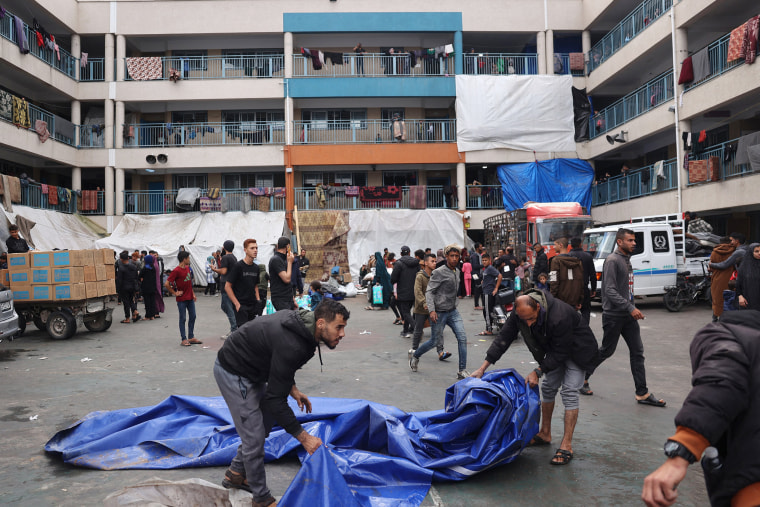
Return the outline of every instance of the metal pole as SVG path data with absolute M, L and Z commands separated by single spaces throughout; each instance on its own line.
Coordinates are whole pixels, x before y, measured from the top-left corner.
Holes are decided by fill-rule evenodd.
M 678 94 L 677 60 L 676 47 L 675 16 L 675 4 L 670 8 L 671 28 L 672 55 L 673 65 L 673 77 L 674 111 L 675 140 L 676 146 L 677 159 L 675 168 L 677 177 L 677 209 L 679 216 L 682 215 L 682 199 L 681 176 L 681 166 L 683 158 L 680 129 L 679 125 L 680 117 Z

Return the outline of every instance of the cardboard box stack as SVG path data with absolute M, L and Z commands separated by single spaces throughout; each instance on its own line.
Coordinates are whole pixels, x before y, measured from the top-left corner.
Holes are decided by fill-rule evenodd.
M 8 254 L 8 270 L 0 270 L 0 277 L 5 285 L 9 285 L 14 294 L 14 301 L 56 301 L 79 300 L 116 294 L 114 260 L 113 250 L 108 249 L 97 250 L 73 250 L 46 252 L 42 251 L 34 251 L 22 254 Z

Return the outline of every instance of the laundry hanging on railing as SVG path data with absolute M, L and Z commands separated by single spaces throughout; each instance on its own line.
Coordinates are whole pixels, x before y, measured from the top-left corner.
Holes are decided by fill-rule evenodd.
M 679 77 L 678 84 L 685 84 L 694 81 L 694 74 L 692 58 L 691 55 L 683 60 Z
M 58 205 L 59 201 L 58 187 L 57 187 L 53 185 L 49 185 L 48 188 L 48 203 L 52 205 Z
M 748 164 L 750 161 L 748 151 L 750 147 L 760 145 L 760 132 L 756 132 L 751 134 L 746 135 L 739 138 L 736 153 L 735 164 L 738 165 Z
M 704 48 L 696 52 L 692 57 L 694 82 L 698 82 L 704 80 L 711 74 L 711 71 L 708 48 L 704 46 Z
M 396 186 L 364 186 L 360 188 L 360 199 L 362 202 L 375 201 L 400 201 L 402 197 L 400 187 Z
M 30 52 L 29 43 L 27 39 L 24 27 L 24 24 L 20 17 L 14 15 L 14 29 L 16 33 L 16 39 L 19 50 L 22 54 L 27 54 Z
M 741 54 L 745 59 L 745 63 L 750 64 L 754 63 L 756 57 L 758 42 L 758 35 L 760 20 L 760 16 L 755 16 L 749 20 L 746 25 L 746 32 L 743 40 L 743 44 Z
M 409 186 L 409 205 L 410 209 L 427 209 L 427 185 L 418 185 L 416 186 Z
M 81 190 L 82 198 L 82 211 L 96 211 L 98 207 L 98 190 Z
M 133 80 L 157 80 L 162 79 L 163 75 L 162 70 L 162 62 L 160 57 L 132 57 L 126 59 L 127 70 L 130 78 Z
M 12 121 L 13 117 L 13 95 L 1 89 L 0 90 L 0 117 L 9 121 Z
M 80 62 L 80 66 L 81 68 L 85 68 L 87 66 L 88 60 L 88 53 L 86 52 L 82 52 L 81 55 Z
M 38 135 L 41 143 L 46 142 L 50 137 L 50 133 L 47 126 L 47 122 L 42 120 L 38 119 L 35 121 L 35 125 L 34 130 Z
M 584 54 L 582 53 L 569 53 L 569 67 L 571 71 L 581 71 L 585 70 Z
M 29 113 L 29 103 L 23 98 L 12 96 L 13 110 L 13 123 L 18 127 L 30 129 L 31 123 Z
M 747 23 L 745 23 L 731 31 L 727 53 L 727 63 L 730 63 L 743 57 L 742 51 L 744 46 L 744 41 L 747 34 Z

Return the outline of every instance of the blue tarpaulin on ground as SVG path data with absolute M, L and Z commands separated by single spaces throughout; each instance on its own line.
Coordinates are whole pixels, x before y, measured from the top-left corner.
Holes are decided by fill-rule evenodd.
M 503 202 L 506 210 L 510 211 L 521 208 L 528 202 L 578 202 L 590 212 L 592 199 L 592 186 L 594 179 L 594 170 L 588 162 L 578 159 L 553 159 L 536 162 L 517 164 L 511 164 L 498 166 L 498 177 L 502 185 Z
M 433 480 L 462 480 L 488 468 L 513 461 L 538 431 L 540 400 L 536 389 L 528 389 L 522 377 L 513 370 L 497 370 L 486 374 L 483 379 L 467 378 L 446 389 L 445 410 L 409 413 L 394 407 L 362 400 L 323 398 L 312 398 L 313 413 L 301 414 L 291 399 L 291 405 L 308 432 L 321 438 L 327 447 L 309 457 L 298 442 L 277 426 L 265 442 L 266 460 L 270 461 L 295 451 L 304 464 L 282 499 L 282 505 L 331 506 L 335 505 L 382 506 L 420 505 Z M 223 398 L 172 396 L 155 406 L 91 413 L 70 427 L 57 433 L 45 446 L 46 451 L 60 453 L 66 463 L 98 469 L 169 469 L 187 467 L 226 466 L 231 462 L 240 441 Z

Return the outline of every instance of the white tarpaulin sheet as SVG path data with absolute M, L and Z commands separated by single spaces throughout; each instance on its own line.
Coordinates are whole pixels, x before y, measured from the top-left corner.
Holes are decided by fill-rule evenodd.
M 171 269 L 178 264 L 176 257 L 181 244 L 191 255 L 191 266 L 195 274 L 195 285 L 206 285 L 205 265 L 207 257 L 217 250 L 221 250 L 224 241 L 229 239 L 235 242 L 234 253 L 239 260 L 243 257 L 243 241 L 249 238 L 256 239 L 259 248 L 258 260 L 263 263 L 267 263 L 272 255 L 278 238 L 287 230 L 284 212 L 252 212 L 203 213 L 198 212 L 162 215 L 125 215 L 110 237 L 97 241 L 96 248 L 111 248 L 115 251 L 154 250 L 164 259 L 165 269 Z
M 572 76 L 535 75 L 481 76 L 457 75 L 456 83 L 457 146 L 460 152 L 502 148 L 542 152 L 576 152 L 574 138 L 574 118 L 572 94 Z
M 74 214 L 67 214 L 49 210 L 37 209 L 19 205 L 13 205 L 13 212 L 9 212 L 2 208 L 8 223 L 17 224 L 17 217 L 22 217 L 27 220 L 35 223 L 30 232 L 31 238 L 26 238 L 32 244 L 36 250 L 71 249 L 93 249 L 95 241 L 101 238 L 90 229 Z M 1 237 L 2 241 L 2 251 L 7 251 L 5 244 L 8 234 L 7 224 L 3 224 Z
M 409 246 L 412 254 L 418 249 L 432 248 L 433 253 L 449 244 L 456 244 L 470 248 L 471 242 L 464 232 L 462 215 L 454 210 L 433 209 L 419 210 L 384 210 L 358 210 L 349 212 L 349 230 L 347 240 L 349 267 L 353 280 L 359 280 L 360 267 L 366 263 L 370 256 L 386 247 L 399 258 L 401 246 Z

